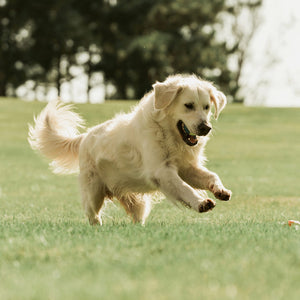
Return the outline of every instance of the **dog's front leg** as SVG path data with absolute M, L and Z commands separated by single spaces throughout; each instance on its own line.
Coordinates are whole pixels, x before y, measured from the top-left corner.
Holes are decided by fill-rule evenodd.
M 181 202 L 199 212 L 205 212 L 213 208 L 216 204 L 213 200 L 209 199 L 202 198 L 198 192 L 192 188 L 192 187 L 182 180 L 178 174 L 176 169 L 171 167 L 165 167 L 157 171 L 152 179 L 152 181 L 156 186 L 158 188 L 167 196 L 177 201 Z
M 224 187 L 219 177 L 216 173 L 210 171 L 204 167 L 195 167 L 191 165 L 189 167 L 182 170 L 179 174 L 181 178 L 195 188 L 199 189 L 203 189 L 211 191 L 215 196 L 219 200 L 227 201 L 231 199 L 232 192 Z

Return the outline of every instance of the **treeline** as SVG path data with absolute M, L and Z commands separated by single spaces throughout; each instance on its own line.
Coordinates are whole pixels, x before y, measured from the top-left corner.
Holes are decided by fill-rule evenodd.
M 253 34 L 255 22 L 249 24 L 245 31 L 239 23 L 242 14 L 246 12 L 255 20 L 255 14 L 262 1 L 254 0 L 137 0 L 0 0 L 0 96 L 14 95 L 16 88 L 30 80 L 35 83 L 33 89 L 43 85 L 46 89 L 55 86 L 59 95 L 63 83 L 72 80 L 76 75 L 76 67 L 80 67 L 88 77 L 87 94 L 93 86 L 93 75 L 97 73 L 103 74 L 104 82 L 114 87 L 114 94 L 109 96 L 120 99 L 140 98 L 156 80 L 163 80 L 167 75 L 175 73 L 194 73 L 217 83 L 223 90 L 237 98 L 239 87 L 239 78 L 247 47 L 247 43 Z

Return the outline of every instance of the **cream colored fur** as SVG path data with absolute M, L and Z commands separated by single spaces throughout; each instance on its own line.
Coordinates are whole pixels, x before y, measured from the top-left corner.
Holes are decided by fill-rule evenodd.
M 151 92 L 145 95 L 138 105 L 129 114 L 120 114 L 113 119 L 92 128 L 83 134 L 79 134 L 77 130 L 83 123 L 80 117 L 70 110 L 69 106 L 64 106 L 57 102 L 50 103 L 35 120 L 35 126 L 29 128 L 29 141 L 31 146 L 53 161 L 52 166 L 55 173 L 71 173 L 80 170 L 79 177 L 84 208 L 91 224 L 102 224 L 100 211 L 105 198 L 116 197 L 134 221 L 144 223 L 151 210 L 151 193 L 158 190 L 162 192 L 171 200 L 175 202 L 180 202 L 198 212 L 205 212 L 215 207 L 215 201 L 208 199 L 204 190 L 209 190 L 220 200 L 230 200 L 231 192 L 224 187 L 218 175 L 206 169 L 203 165 L 205 159 L 203 153 L 204 148 L 209 136 L 197 136 L 198 144 L 194 146 L 187 145 L 183 140 L 177 127 L 178 120 L 182 120 L 193 134 L 199 131 L 199 124 L 204 123 L 210 126 L 211 104 L 215 106 L 215 119 L 226 104 L 226 97 L 210 83 L 195 76 L 181 75 L 169 76 L 164 82 L 154 84 Z M 193 103 L 193 109 L 187 109 L 186 103 Z

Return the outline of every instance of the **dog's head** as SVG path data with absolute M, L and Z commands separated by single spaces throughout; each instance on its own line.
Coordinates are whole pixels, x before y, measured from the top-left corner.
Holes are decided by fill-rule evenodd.
M 154 107 L 158 110 L 165 110 L 168 116 L 170 116 L 174 123 L 183 140 L 187 145 L 192 146 L 196 145 L 198 142 L 197 136 L 205 136 L 210 132 L 211 128 L 210 120 L 211 114 L 211 106 L 215 105 L 214 114 L 216 120 L 226 104 L 226 98 L 224 94 L 216 89 L 210 82 L 200 79 L 194 75 L 188 76 L 177 75 L 168 77 L 164 82 L 158 82 L 153 85 L 154 91 Z

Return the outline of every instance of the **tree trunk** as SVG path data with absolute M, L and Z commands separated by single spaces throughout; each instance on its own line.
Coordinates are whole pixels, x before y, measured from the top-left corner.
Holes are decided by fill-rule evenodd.
M 0 72 L 0 96 L 2 97 L 6 97 L 7 95 L 7 89 L 6 91 L 7 83 L 6 77 L 3 73 L 1 74 Z
M 90 92 L 92 88 L 91 82 L 92 72 L 91 54 L 91 52 L 89 52 L 89 53 L 89 61 L 87 63 L 87 93 L 86 91 L 87 95 L 87 103 L 90 103 Z
M 57 71 L 56 82 L 55 82 L 56 84 L 57 94 L 60 99 L 61 93 L 61 74 L 60 65 L 61 59 L 60 55 L 57 59 L 57 67 L 56 65 Z

